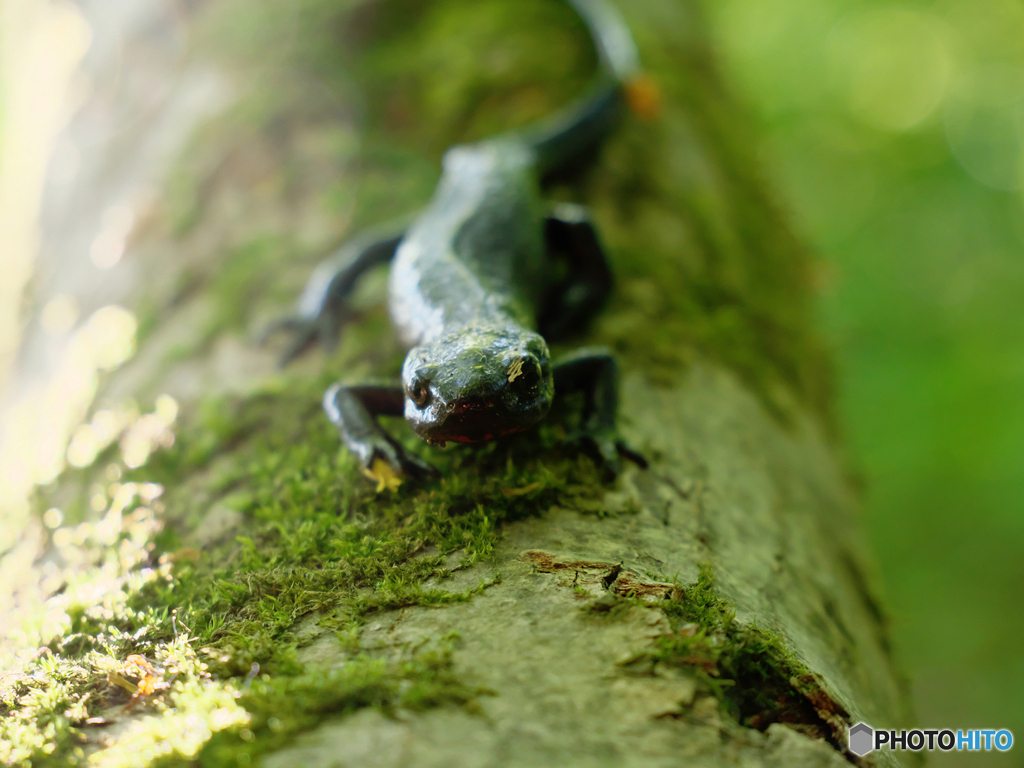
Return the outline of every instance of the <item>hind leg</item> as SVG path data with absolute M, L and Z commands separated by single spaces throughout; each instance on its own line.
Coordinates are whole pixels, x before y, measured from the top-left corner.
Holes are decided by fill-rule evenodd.
M 556 203 L 545 223 L 545 241 L 550 254 L 565 260 L 568 270 L 565 279 L 554 286 L 545 301 L 538 319 L 538 330 L 547 339 L 558 340 L 583 329 L 591 318 L 601 309 L 610 294 L 613 283 L 612 272 L 594 226 L 585 207 L 570 203 Z

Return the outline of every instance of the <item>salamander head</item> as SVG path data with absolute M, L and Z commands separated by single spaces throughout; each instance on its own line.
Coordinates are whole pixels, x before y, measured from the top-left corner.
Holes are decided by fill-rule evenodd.
M 539 334 L 523 330 L 486 329 L 461 331 L 412 349 L 406 358 L 402 375 L 405 392 L 405 417 L 415 431 L 430 443 L 442 443 L 446 441 L 477 442 L 524 430 L 538 422 L 549 410 L 554 394 L 548 347 Z

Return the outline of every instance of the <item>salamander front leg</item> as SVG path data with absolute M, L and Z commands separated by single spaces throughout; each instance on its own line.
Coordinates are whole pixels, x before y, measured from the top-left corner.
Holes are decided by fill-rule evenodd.
M 261 341 L 265 342 L 272 334 L 283 330 L 293 337 L 278 363 L 283 367 L 316 342 L 329 349 L 335 345 L 348 314 L 347 301 L 361 276 L 373 267 L 390 261 L 404 236 L 396 230 L 388 234 L 368 233 L 345 245 L 316 267 L 300 297 L 294 314 L 274 322 L 263 332 Z
M 616 419 L 618 400 L 618 366 L 614 358 L 607 350 L 599 348 L 583 348 L 556 363 L 553 372 L 556 395 L 572 391 L 582 391 L 585 399 L 579 428 L 571 438 L 579 443 L 604 465 L 610 474 L 617 475 L 621 468 L 620 457 L 630 460 L 642 468 L 647 468 L 648 462 L 642 455 L 619 438 L 616 427 Z
M 393 468 L 414 477 L 440 476 L 438 470 L 415 455 L 407 451 L 377 423 L 376 416 L 403 416 L 404 394 L 402 388 L 397 386 L 345 386 L 337 382 L 327 390 L 323 399 L 323 407 L 329 419 L 338 429 L 344 445 L 357 456 L 365 473 L 377 480 L 383 482 L 374 464 L 379 460 L 385 461 Z

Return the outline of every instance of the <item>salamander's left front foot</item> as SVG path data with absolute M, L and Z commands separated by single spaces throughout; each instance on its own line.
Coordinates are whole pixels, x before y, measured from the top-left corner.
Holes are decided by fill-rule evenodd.
M 299 300 L 295 315 L 271 323 L 261 336 L 261 342 L 265 342 L 273 334 L 283 332 L 291 334 L 292 340 L 278 363 L 283 367 L 316 343 L 329 350 L 336 345 L 342 328 L 351 317 L 348 300 L 359 278 L 371 268 L 391 260 L 402 238 L 401 229 L 391 226 L 388 232 L 368 232 L 343 246 L 314 270 Z
M 648 463 L 644 456 L 619 438 L 615 424 L 618 401 L 618 367 L 613 356 L 603 348 L 583 348 L 560 360 L 554 367 L 554 380 L 556 392 L 582 391 L 585 399 L 580 426 L 568 439 L 578 444 L 605 468 L 606 473 L 614 477 L 622 470 L 620 458 L 629 460 L 642 468 L 647 468 Z
M 645 470 L 650 465 L 644 456 L 610 430 L 597 430 L 591 431 L 581 430 L 570 435 L 567 442 L 576 443 L 585 452 L 601 465 L 606 474 L 613 479 L 621 472 L 622 466 L 621 459 L 625 459 Z
M 290 341 L 278 360 L 278 365 L 283 368 L 305 351 L 318 344 L 328 350 L 332 350 L 337 343 L 342 322 L 333 316 L 309 318 L 296 315 L 283 317 L 271 322 L 260 335 L 259 342 L 261 346 L 266 344 L 272 336 L 282 332 L 290 337 Z

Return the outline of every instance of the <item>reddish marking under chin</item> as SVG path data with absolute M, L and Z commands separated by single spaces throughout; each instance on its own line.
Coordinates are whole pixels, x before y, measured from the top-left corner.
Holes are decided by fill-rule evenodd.
M 450 441 L 454 441 L 466 443 L 470 443 L 487 441 L 492 439 L 496 436 L 492 433 L 489 433 L 480 438 L 474 438 L 464 435 L 447 435 L 441 440 Z M 505 430 L 499 431 L 498 436 L 503 436 L 523 431 L 528 428 L 524 426 L 522 427 L 515 427 Z

